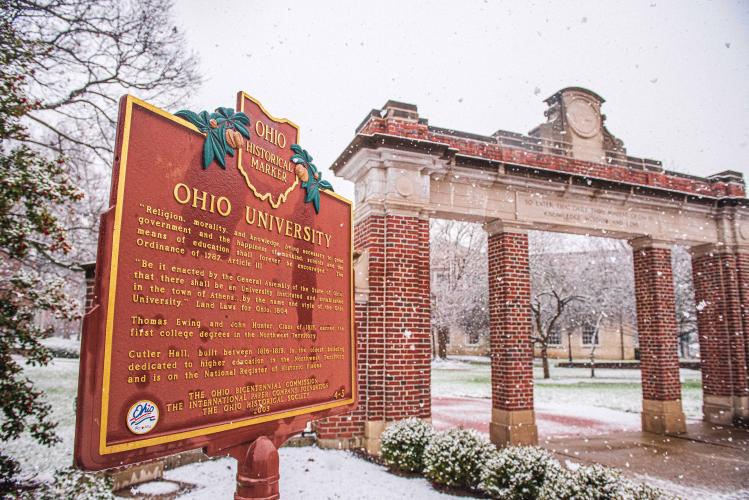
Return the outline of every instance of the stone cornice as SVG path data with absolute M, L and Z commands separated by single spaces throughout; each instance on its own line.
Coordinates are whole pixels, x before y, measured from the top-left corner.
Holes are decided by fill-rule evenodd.
M 496 219 L 491 221 L 484 223 L 483 228 L 490 236 L 493 235 L 503 233 L 510 233 L 527 234 L 529 230 L 538 229 L 531 224 L 514 221 Z
M 500 158 L 468 154 L 449 143 L 436 141 L 429 138 L 408 137 L 386 133 L 375 132 L 371 134 L 365 133 L 358 133 L 345 150 L 334 162 L 330 169 L 337 175 L 352 181 L 351 173 L 345 168 L 351 158 L 359 151 L 365 149 L 376 150 L 382 148 L 402 150 L 424 154 L 449 161 L 457 165 L 474 165 L 474 168 L 484 169 L 488 166 L 494 170 L 501 164 L 512 168 L 504 174 L 543 177 L 551 174 L 577 180 L 588 185 L 596 184 L 627 186 L 636 191 L 656 195 L 679 195 L 687 197 L 690 202 L 714 202 L 747 204 L 749 200 L 742 196 L 722 196 L 708 191 L 713 184 L 711 179 L 684 175 L 683 178 L 705 185 L 704 189 L 687 190 L 656 185 L 656 180 L 653 185 L 629 181 L 622 175 L 618 179 L 595 174 L 607 165 L 585 162 L 543 153 L 529 153 L 521 149 L 515 149 L 488 143 L 487 147 L 497 147 L 500 154 Z M 665 179 L 682 179 L 676 176 L 635 170 L 627 167 L 617 167 L 613 169 L 624 174 L 630 170 L 640 176 L 659 176 Z M 459 139 L 464 142 L 470 142 L 470 139 Z M 569 163 L 570 167 L 558 167 Z M 482 141 L 471 140 L 478 143 Z
M 354 222 L 355 224 L 371 216 L 402 216 L 415 217 L 426 220 L 430 218 L 431 212 L 426 205 L 419 205 L 412 203 L 400 203 L 394 200 L 374 199 L 369 199 L 355 207 L 354 216 Z
M 674 244 L 673 241 L 658 239 L 653 238 L 649 236 L 641 236 L 641 237 L 630 239 L 629 243 L 633 250 L 634 251 L 650 248 L 671 249 Z
M 689 251 L 693 259 L 698 258 L 707 254 L 732 255 L 738 254 L 749 255 L 749 244 L 735 244 L 713 243 L 699 245 L 690 247 Z

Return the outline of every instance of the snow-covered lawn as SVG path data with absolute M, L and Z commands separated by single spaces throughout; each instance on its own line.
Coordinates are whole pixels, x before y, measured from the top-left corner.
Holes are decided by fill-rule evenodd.
M 38 476 L 42 479 L 48 479 L 55 469 L 72 465 L 75 419 L 75 405 L 77 389 L 79 359 L 55 359 L 47 367 L 25 366 L 25 373 L 45 394 L 45 398 L 52 406 L 51 420 L 58 423 L 57 432 L 61 442 L 49 448 L 38 444 L 27 433 L 17 440 L 2 443 L 3 451 L 20 461 L 24 474 Z
M 535 407 L 539 411 L 570 412 L 571 415 L 586 416 L 590 408 L 600 408 L 630 413 L 640 415 L 642 398 L 639 369 L 596 369 L 596 377 L 591 380 L 589 368 L 558 368 L 552 365 L 550 379 L 543 380 L 540 365 L 534 368 L 535 387 L 534 392 Z M 432 396 L 437 398 L 444 397 L 460 397 L 491 398 L 490 366 L 487 358 L 463 357 L 444 361 L 435 361 L 432 366 Z M 702 392 L 700 371 L 683 369 L 679 372 L 682 382 L 682 402 L 687 419 L 701 419 Z
M 62 337 L 50 337 L 42 340 L 42 344 L 51 349 L 56 350 L 63 350 L 80 353 L 80 339 L 72 337 L 67 339 Z

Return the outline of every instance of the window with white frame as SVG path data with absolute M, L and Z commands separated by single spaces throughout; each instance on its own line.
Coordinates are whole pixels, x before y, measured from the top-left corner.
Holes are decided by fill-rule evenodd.
M 595 326 L 589 323 L 585 323 L 582 328 L 582 345 L 590 345 L 594 344 L 594 339 L 596 346 L 599 342 L 598 335 L 596 335 L 596 331 Z
M 559 324 L 554 324 L 549 332 L 548 345 L 561 345 L 562 341 L 562 333 L 561 328 Z

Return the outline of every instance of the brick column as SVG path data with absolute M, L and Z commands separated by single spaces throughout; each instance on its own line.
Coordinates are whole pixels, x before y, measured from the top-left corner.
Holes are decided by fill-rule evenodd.
M 488 225 L 488 262 L 492 403 L 492 420 L 490 426 L 490 437 L 492 442 L 498 445 L 523 444 L 536 444 L 538 440 L 533 407 L 533 348 L 531 332 L 531 316 L 530 303 L 531 293 L 527 231 L 507 228 L 495 223 Z
M 363 356 L 366 349 L 366 336 L 364 335 L 367 315 L 368 304 L 357 302 L 355 306 L 355 325 L 356 331 L 357 367 L 359 402 L 357 406 L 351 413 L 327 418 L 314 422 L 313 427 L 316 434 L 317 443 L 321 448 L 344 449 L 356 449 L 361 447 L 364 434 L 364 423 L 366 419 L 365 406 L 362 402 L 367 400 L 366 373 L 367 369 L 366 360 Z
M 670 244 L 653 240 L 649 238 L 640 238 L 632 240 L 637 322 L 641 360 L 641 379 L 643 395 L 642 427 L 643 431 L 662 434 L 669 433 L 682 433 L 686 431 L 684 414 L 682 409 L 677 340 L 678 336 Z
M 429 243 L 429 220 L 415 215 L 387 215 L 371 214 L 355 224 L 355 246 L 359 251 L 367 250 L 369 262 L 367 302 L 357 304 L 356 314 L 359 391 L 360 396 L 357 410 L 353 414 L 328 419 L 316 425 L 319 443 L 326 447 L 363 446 L 371 454 L 379 454 L 381 435 L 388 423 L 408 417 L 431 419 L 431 365 Z
M 747 381 L 747 367 L 746 310 L 749 305 L 749 293 L 747 289 L 749 270 L 747 254 L 735 254 L 727 247 L 720 245 L 703 245 L 692 249 L 692 260 L 700 346 L 703 390 L 703 413 L 705 421 L 725 425 L 746 420 L 749 416 L 749 393 Z
M 747 380 L 746 385 L 749 389 L 749 248 L 744 247 L 735 254 L 736 258 L 740 306 L 742 330 L 744 341 L 744 349 L 746 368 L 746 374 Z M 745 401 L 743 408 L 739 415 L 745 425 L 749 422 L 749 401 Z

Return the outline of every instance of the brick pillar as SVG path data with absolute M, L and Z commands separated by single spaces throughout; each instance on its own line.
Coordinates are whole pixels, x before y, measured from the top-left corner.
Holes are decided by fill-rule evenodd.
M 351 414 L 328 419 L 315 425 L 320 445 L 329 447 L 362 446 L 371 454 L 379 454 L 381 434 L 389 422 L 411 417 L 431 419 L 430 365 L 431 361 L 429 247 L 429 220 L 416 216 L 394 215 L 370 215 L 355 224 L 355 248 L 368 253 L 368 292 L 366 302 L 357 304 L 356 314 L 359 391 L 359 402 L 357 410 Z
M 725 425 L 746 420 L 749 416 L 749 391 L 747 385 L 747 368 L 746 309 L 749 304 L 748 282 L 749 270 L 747 255 L 732 253 L 727 247 L 716 245 L 703 245 L 692 249 L 692 260 L 700 346 L 703 390 L 703 413 L 705 421 Z
M 677 348 L 678 336 L 670 244 L 662 242 L 656 242 L 649 238 L 640 238 L 632 240 L 637 321 L 641 359 L 641 379 L 643 395 L 642 427 L 643 431 L 662 434 L 669 433 L 682 433 L 686 431 L 684 414 L 682 410 L 678 352 Z
M 744 348 L 746 372 L 747 380 L 746 385 L 749 389 L 749 249 L 744 248 L 736 253 L 736 258 L 740 306 L 742 330 L 744 341 Z M 745 425 L 749 419 L 749 400 L 743 406 L 743 411 L 739 415 Z
M 492 420 L 490 426 L 490 440 L 497 445 L 524 444 L 536 444 L 538 440 L 533 407 L 533 348 L 531 332 L 531 315 L 530 304 L 531 292 L 527 232 L 491 224 L 486 227 L 489 233 L 488 244 L 488 264 L 492 400 Z
M 364 434 L 365 410 L 362 401 L 366 400 L 366 387 L 365 383 L 366 365 L 362 357 L 366 344 L 366 337 L 362 335 L 367 315 L 367 304 L 356 302 L 355 307 L 355 326 L 356 332 L 357 368 L 359 403 L 351 413 L 331 417 L 314 422 L 313 427 L 317 439 L 317 443 L 321 448 L 344 449 L 356 449 L 362 446 L 361 442 Z

